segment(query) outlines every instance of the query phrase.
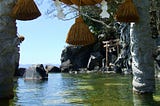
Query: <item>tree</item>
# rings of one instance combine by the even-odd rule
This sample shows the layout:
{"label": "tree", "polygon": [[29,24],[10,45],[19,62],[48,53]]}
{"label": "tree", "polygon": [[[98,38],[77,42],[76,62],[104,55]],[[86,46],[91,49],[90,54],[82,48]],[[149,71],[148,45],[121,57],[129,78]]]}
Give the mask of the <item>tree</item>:
{"label": "tree", "polygon": [[9,14],[10,14],[16,0],[0,0],[0,98],[9,98],[13,97],[13,77],[15,68],[15,64],[17,57],[16,58],[18,51],[18,37],[16,35],[17,31],[16,24],[16,20],[10,17]]}

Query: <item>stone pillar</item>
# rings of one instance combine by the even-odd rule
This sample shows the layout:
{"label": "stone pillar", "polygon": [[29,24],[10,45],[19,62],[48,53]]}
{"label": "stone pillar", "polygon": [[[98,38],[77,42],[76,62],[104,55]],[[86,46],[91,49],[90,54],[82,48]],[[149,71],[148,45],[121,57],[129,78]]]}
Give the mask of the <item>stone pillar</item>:
{"label": "stone pillar", "polygon": [[154,66],[154,61],[153,56],[152,58],[155,48],[155,41],[152,37],[150,25],[150,16],[149,12],[150,6],[150,0],[133,0],[138,10],[138,12],[140,16],[140,21],[137,23],[132,23],[131,26],[130,34],[132,35],[130,36],[131,42],[131,50],[132,62],[133,80],[133,91],[140,93],[153,93],[155,89]]}
{"label": "stone pillar", "polygon": [[10,14],[15,2],[15,0],[0,0],[0,98],[12,98],[13,96],[13,77],[15,69],[16,56],[18,51],[18,46],[17,41],[18,37],[16,35],[17,31],[16,24],[16,20],[10,17]]}

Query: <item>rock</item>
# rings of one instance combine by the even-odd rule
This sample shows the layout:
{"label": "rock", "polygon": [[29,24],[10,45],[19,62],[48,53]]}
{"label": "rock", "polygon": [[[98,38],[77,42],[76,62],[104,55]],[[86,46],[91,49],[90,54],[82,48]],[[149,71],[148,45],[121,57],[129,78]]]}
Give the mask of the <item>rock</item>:
{"label": "rock", "polygon": [[[67,64],[69,65],[67,69],[76,70],[78,70],[80,68],[86,68],[87,66],[88,60],[90,56],[90,53],[92,49],[92,46],[72,46],[71,45],[67,46],[62,52],[61,57],[61,67],[62,69],[60,70],[65,71],[63,70],[67,68],[63,68],[66,67],[66,63]],[[71,63],[68,63],[68,59],[70,62]]]}
{"label": "rock", "polygon": [[60,73],[61,72],[60,68],[57,67],[52,65],[46,65],[45,68],[48,73]]}
{"label": "rock", "polygon": [[73,69],[73,66],[70,60],[68,59],[67,61],[63,62],[60,66],[61,72],[68,72]]}
{"label": "rock", "polygon": [[26,70],[26,68],[18,68],[18,70],[16,70],[14,76],[21,76],[21,78],[24,74]]}
{"label": "rock", "polygon": [[92,52],[88,62],[87,69],[90,70],[97,69],[97,67],[102,67],[102,59],[103,57],[100,52],[93,52],[93,54]]}
{"label": "rock", "polygon": [[44,68],[43,64],[37,64],[36,66],[36,70],[40,75],[42,78],[43,79],[47,79],[48,78],[48,74],[46,70]]}
{"label": "rock", "polygon": [[122,71],[121,67],[117,66],[114,66],[113,69],[115,73],[122,73]]}
{"label": "rock", "polygon": [[35,64],[37,65],[33,65],[26,69],[24,76],[25,81],[26,80],[30,79],[34,79],[39,80],[40,79],[45,80],[43,79],[48,79],[48,74],[46,70],[44,68],[43,64]]}

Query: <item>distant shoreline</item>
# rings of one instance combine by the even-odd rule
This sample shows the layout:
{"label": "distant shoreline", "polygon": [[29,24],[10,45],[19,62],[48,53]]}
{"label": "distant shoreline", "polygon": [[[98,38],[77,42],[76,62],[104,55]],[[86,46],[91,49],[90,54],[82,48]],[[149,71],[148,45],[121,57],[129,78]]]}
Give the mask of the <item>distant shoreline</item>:
{"label": "distant shoreline", "polygon": [[[19,64],[19,68],[28,68],[33,65],[36,65],[34,64]],[[46,65],[56,66],[59,67],[61,65],[57,64],[43,64],[45,68]],[[37,62],[37,64],[38,64],[38,63]]]}

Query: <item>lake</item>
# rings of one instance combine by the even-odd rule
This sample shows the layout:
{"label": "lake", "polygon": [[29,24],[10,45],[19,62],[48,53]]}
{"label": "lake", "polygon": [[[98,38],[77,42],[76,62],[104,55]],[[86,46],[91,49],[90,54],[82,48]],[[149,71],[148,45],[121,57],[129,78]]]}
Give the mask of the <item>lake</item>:
{"label": "lake", "polygon": [[0,104],[10,105],[8,106],[158,106],[159,104],[160,96],[160,80],[156,78],[156,84],[157,82],[156,88],[157,92],[154,94],[154,98],[153,98],[149,96],[139,96],[132,93],[132,75],[109,74],[94,73],[92,74],[72,74],[60,73],[56,74],[54,73],[50,73],[49,76],[48,80],[43,81],[31,80],[25,80],[22,78],[18,78],[16,82],[15,83],[15,87],[14,89],[15,95],[14,99],[9,101],[8,104],[4,102]]}

